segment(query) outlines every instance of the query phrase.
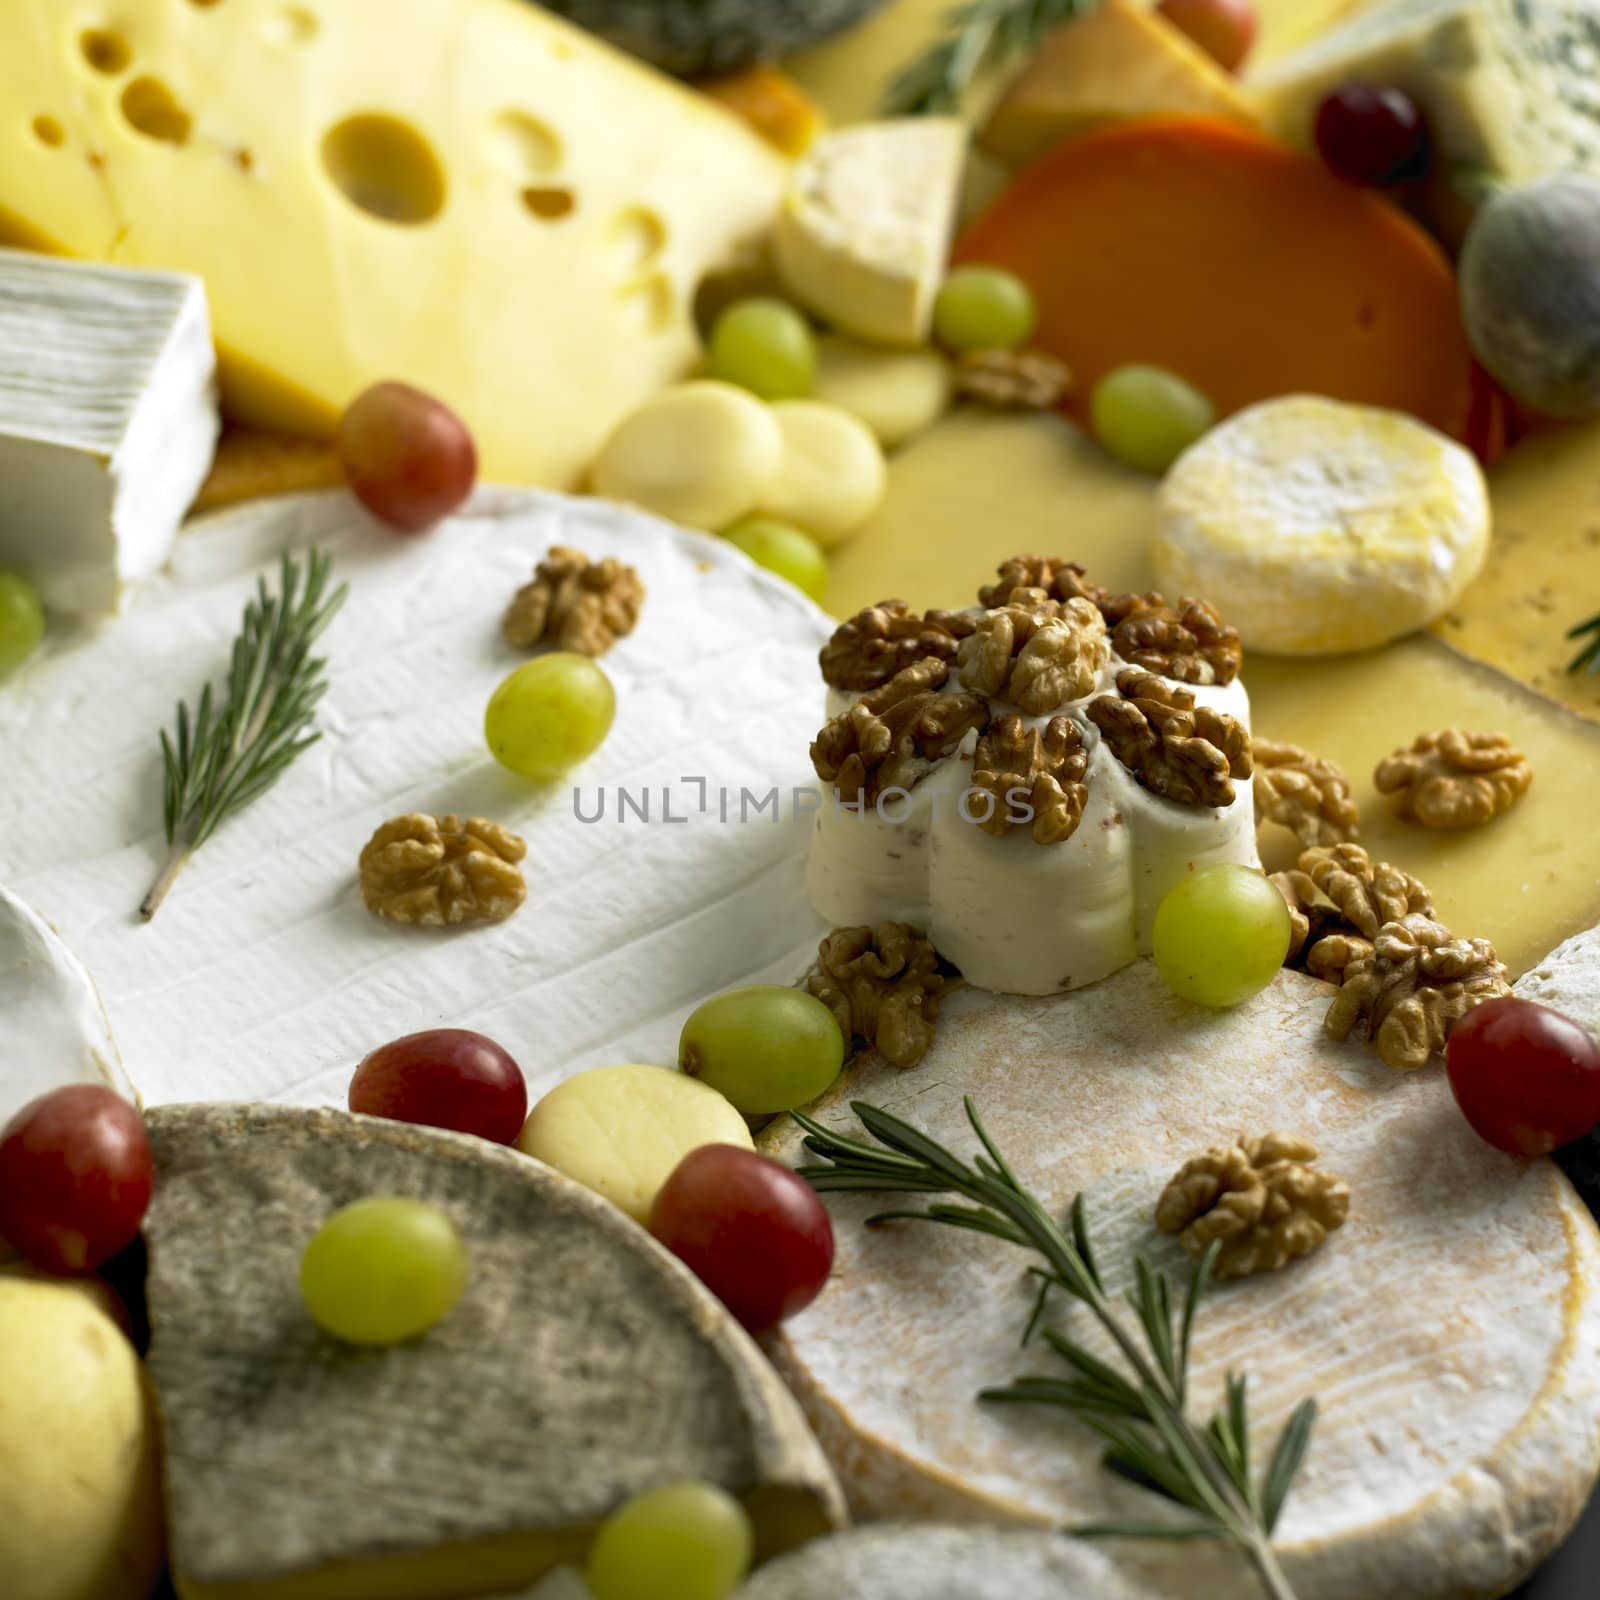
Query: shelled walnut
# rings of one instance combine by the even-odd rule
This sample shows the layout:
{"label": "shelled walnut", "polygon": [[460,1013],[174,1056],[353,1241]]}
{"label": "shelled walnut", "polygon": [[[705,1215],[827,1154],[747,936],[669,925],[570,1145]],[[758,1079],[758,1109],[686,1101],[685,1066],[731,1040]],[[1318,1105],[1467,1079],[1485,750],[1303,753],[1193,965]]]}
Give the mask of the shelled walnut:
{"label": "shelled walnut", "polygon": [[867,691],[881,686],[898,672],[929,656],[947,662],[954,661],[959,641],[973,631],[974,618],[958,612],[912,613],[903,600],[889,599],[864,609],[838,627],[819,655],[824,682],[843,691]]}
{"label": "shelled walnut", "polygon": [[1031,830],[1034,841],[1044,846],[1064,842],[1076,831],[1087,803],[1087,757],[1080,728],[1066,717],[1053,717],[1042,732],[1029,728],[1020,717],[1006,716],[993,721],[978,742],[974,756],[972,786],[991,795],[995,806],[978,825],[997,837],[1009,833],[1015,825],[1011,796],[1025,794],[1032,813]]}
{"label": "shelled walnut", "polygon": [[900,672],[825,725],[811,745],[811,758],[818,777],[834,786],[842,800],[872,805],[888,789],[910,790],[939,761],[954,752],[968,733],[986,726],[990,715],[988,703],[980,694],[937,692],[949,676],[949,666],[936,658],[925,658]]}
{"label": "shelled walnut", "polygon": [[1258,826],[1264,822],[1276,823],[1292,832],[1304,848],[1333,845],[1355,839],[1359,830],[1359,813],[1347,775],[1335,763],[1316,756],[1296,745],[1255,737],[1252,744],[1254,764],[1253,794]]}
{"label": "shelled walnut", "polygon": [[1509,810],[1528,789],[1534,776],[1529,762],[1504,733],[1474,733],[1451,728],[1419,735],[1410,748],[1396,751],[1378,765],[1373,779],[1380,793],[1399,793],[1399,816],[1435,829],[1460,829],[1483,825]]}
{"label": "shelled walnut", "polygon": [[958,395],[993,409],[1011,411],[1048,410],[1054,408],[1072,390],[1071,369],[1056,358],[1041,350],[980,349],[963,352],[955,368],[955,387]]}
{"label": "shelled walnut", "polygon": [[986,608],[996,608],[1008,604],[1017,592],[1023,590],[1041,590],[1047,598],[1060,601],[1083,597],[1098,605],[1106,593],[1101,587],[1088,581],[1083,566],[1056,558],[1031,554],[1015,556],[1001,565],[995,582],[979,589],[979,603]]}
{"label": "shelled walnut", "polygon": [[1250,736],[1244,726],[1231,716],[1195,704],[1193,694],[1148,672],[1128,667],[1117,674],[1118,695],[1102,695],[1089,702],[1086,713],[1102,733],[1113,753],[1146,789],[1183,804],[1226,807],[1236,798],[1232,779],[1252,776]]}
{"label": "shelled walnut", "polygon": [[1432,915],[1433,907],[1429,891],[1416,877],[1386,862],[1374,862],[1365,850],[1352,842],[1307,850],[1299,856],[1298,868],[1331,904],[1340,919],[1362,937],[1374,941],[1381,926],[1412,913]]}
{"label": "shelled walnut", "polygon": [[581,551],[554,545],[536,569],[534,578],[516,593],[501,625],[506,642],[516,648],[528,648],[544,642],[592,657],[601,656],[636,627],[646,593],[637,571],[614,557],[593,561]]}
{"label": "shelled walnut", "polygon": [[978,617],[973,634],[961,642],[957,658],[965,688],[1015,705],[1028,715],[1046,715],[1091,692],[1110,653],[1104,621],[1093,603],[1080,597],[1055,602],[1041,589],[1015,589],[1007,603]]}
{"label": "shelled walnut", "polygon": [[1324,1023],[1329,1037],[1342,1041],[1360,1028],[1388,1066],[1398,1070],[1417,1070],[1443,1049],[1454,1024],[1481,1002],[1511,993],[1493,945],[1483,939],[1456,939],[1445,927],[1419,912],[1382,925],[1370,955],[1349,965]]}
{"label": "shelled walnut", "polygon": [[1346,1221],[1351,1198],[1347,1184],[1312,1165],[1319,1153],[1308,1141],[1278,1132],[1209,1149],[1186,1163],[1164,1189],[1156,1208],[1156,1225],[1161,1232],[1177,1236],[1188,1252],[1199,1258],[1214,1241],[1222,1241],[1212,1272],[1221,1280],[1277,1270],[1315,1250]]}
{"label": "shelled walnut", "polygon": [[393,818],[378,829],[360,853],[359,868],[360,887],[366,907],[375,916],[407,925],[438,927],[474,921],[498,921],[513,915],[527,895],[519,864],[526,855],[525,841],[505,828],[483,818],[462,819],[452,813],[438,818],[415,812]]}
{"label": "shelled walnut", "polygon": [[837,928],[819,946],[819,971],[807,979],[807,989],[834,1012],[849,1049],[855,1044],[874,1050],[888,1063],[901,1068],[917,1065],[932,1044],[942,997],[961,982],[954,970],[940,960],[929,941],[905,924],[886,922],[874,927]]}
{"label": "shelled walnut", "polygon": [[1159,592],[1104,597],[1100,605],[1116,654],[1131,665],[1162,676],[1200,685],[1228,685],[1238,676],[1243,654],[1237,629],[1224,625],[1217,611],[1206,601],[1185,597],[1170,605]]}

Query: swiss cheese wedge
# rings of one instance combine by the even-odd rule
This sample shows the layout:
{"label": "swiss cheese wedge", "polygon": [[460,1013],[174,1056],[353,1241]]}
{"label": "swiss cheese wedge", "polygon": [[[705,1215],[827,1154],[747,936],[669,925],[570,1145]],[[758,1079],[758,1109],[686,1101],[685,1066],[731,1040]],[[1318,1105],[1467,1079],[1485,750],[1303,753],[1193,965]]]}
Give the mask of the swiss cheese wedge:
{"label": "swiss cheese wedge", "polygon": [[553,485],[573,483],[617,417],[691,364],[697,348],[688,305],[702,271],[770,223],[786,163],[730,113],[519,0],[339,0],[339,4],[125,4],[100,12],[52,0],[8,0],[0,60],[0,239],[117,263],[182,269],[204,277],[222,352],[225,407],[233,419],[302,432],[325,432],[357,391],[380,378],[408,379],[460,410],[475,433],[487,477]]}

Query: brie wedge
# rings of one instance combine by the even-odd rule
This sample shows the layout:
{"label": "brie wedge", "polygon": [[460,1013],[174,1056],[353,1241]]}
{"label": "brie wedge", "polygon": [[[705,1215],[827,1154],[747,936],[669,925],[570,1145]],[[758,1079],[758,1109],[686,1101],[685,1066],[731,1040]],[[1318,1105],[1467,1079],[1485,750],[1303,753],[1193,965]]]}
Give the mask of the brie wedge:
{"label": "brie wedge", "polygon": [[[1290,970],[1239,1009],[1213,1013],[1178,1000],[1144,961],[1069,999],[1017,1000],[965,990],[949,998],[927,1059],[909,1072],[867,1058],[810,1111],[825,1125],[852,1129],[851,1100],[883,1106],[967,1157],[976,1145],[962,1102],[970,1094],[996,1145],[1053,1217],[1081,1190],[1109,1297],[1120,1305],[1139,1250],[1184,1283],[1188,1256],[1153,1227],[1156,1198],[1184,1161],[1207,1146],[1279,1128],[1309,1138],[1353,1194],[1349,1221],[1310,1257],[1280,1272],[1213,1289],[1198,1311],[1191,1376],[1194,1413],[1210,1415],[1228,1370],[1248,1373],[1258,1463],[1301,1399],[1318,1398],[1317,1430],[1276,1536],[1281,1560],[1300,1600],[1377,1596],[1445,1600],[1507,1592],[1556,1546],[1578,1516],[1600,1466],[1600,1233],[1554,1164],[1509,1159],[1480,1141],[1456,1110],[1441,1070],[1396,1075],[1366,1048],[1323,1038],[1330,988]],[[861,1513],[1049,1525],[1163,1515],[1161,1505],[1103,1469],[1101,1441],[1056,1407],[980,1406],[973,1396],[1025,1372],[1061,1376],[1066,1371],[1040,1341],[1017,1347],[1037,1291],[1023,1255],[953,1228],[863,1227],[882,1197],[830,1196],[838,1253],[834,1275],[817,1302],[786,1325],[774,1350]],[[1241,1561],[1210,1545],[1117,1544],[1117,1564],[1169,1600],[1201,1600],[1250,1592]],[[1092,1321],[1062,1295],[1049,1308],[1056,1326],[1115,1360]],[[801,1154],[799,1130],[784,1120],[763,1136],[767,1151],[793,1164]]]}
{"label": "brie wedge", "polygon": [[[320,1600],[381,1594],[387,1600],[435,1600],[512,1590],[581,1555],[594,1527],[626,1499],[672,1475],[705,1478],[744,1498],[766,1547],[780,1550],[843,1522],[840,1490],[792,1399],[751,1340],[684,1266],[608,1203],[529,1158],[472,1137],[339,1113],[247,1106],[159,1108],[148,1119],[158,1181],[148,1220],[151,1375],[162,1412],[172,1564],[180,1592],[192,1600]],[[424,1337],[383,1349],[347,1347],[316,1328],[299,1293],[298,1268],[305,1245],[330,1212],[369,1194],[411,1195],[446,1209],[465,1241],[470,1273],[462,1301]]]}
{"label": "brie wedge", "polygon": [[198,278],[85,265],[0,249],[0,567],[18,571],[32,582],[49,608],[72,614],[97,614],[118,608],[125,586],[153,577],[168,556],[180,523],[209,469],[218,432],[214,357],[203,285]]}
{"label": "brie wedge", "polygon": [[[805,905],[806,824],[793,790],[816,785],[805,752],[822,713],[815,657],[832,629],[822,611],[731,546],[604,503],[529,492],[487,491],[423,540],[396,541],[341,491],[256,504],[190,526],[168,574],[110,631],[60,643],[0,697],[9,825],[0,838],[0,874],[51,918],[97,980],[132,1079],[147,1102],[231,1098],[343,1104],[354,1065],[373,1047],[406,1032],[449,1024],[494,1036],[524,1067],[532,1100],[578,1068],[622,1062],[673,1062],[683,1018],[708,995],[740,983],[788,977],[812,960],[823,928]],[[154,921],[141,926],[135,910],[164,858],[158,731],[224,671],[245,600],[285,547],[318,542],[351,595],[317,649],[330,660],[319,743],[197,852]],[[483,711],[496,685],[524,659],[499,634],[503,610],[552,544],[632,563],[648,590],[639,625],[602,663],[617,690],[618,717],[601,751],[561,783],[533,785],[500,769],[483,743]],[[410,811],[488,816],[526,839],[528,901],[510,921],[480,928],[428,931],[381,923],[364,910],[355,878],[358,853],[382,821]]]}

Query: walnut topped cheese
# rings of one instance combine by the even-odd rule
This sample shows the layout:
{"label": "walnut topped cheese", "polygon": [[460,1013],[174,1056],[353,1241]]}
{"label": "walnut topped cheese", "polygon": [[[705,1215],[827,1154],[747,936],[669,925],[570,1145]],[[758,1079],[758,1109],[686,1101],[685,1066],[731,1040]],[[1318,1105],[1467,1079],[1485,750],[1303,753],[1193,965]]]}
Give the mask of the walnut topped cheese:
{"label": "walnut topped cheese", "polygon": [[592,657],[601,656],[636,627],[646,593],[636,569],[613,557],[592,560],[579,550],[554,545],[538,566],[533,579],[516,593],[503,621],[503,637],[513,648],[528,648],[544,643]]}
{"label": "walnut topped cheese", "polygon": [[525,841],[505,828],[485,819],[412,813],[393,818],[378,829],[360,853],[360,887],[367,909],[380,918],[414,926],[443,927],[474,921],[500,921],[514,914],[527,895],[520,864],[526,853]]}
{"label": "walnut topped cheese", "polygon": [[1409,749],[1398,750],[1378,765],[1373,779],[1380,793],[1399,795],[1399,816],[1433,829],[1461,829],[1483,825],[1509,810],[1530,787],[1533,776],[1531,764],[1504,733],[1475,733],[1452,729],[1420,734]]}
{"label": "walnut topped cheese", "polygon": [[1155,910],[1167,891],[1201,864],[1257,865],[1248,698],[1238,678],[1238,638],[1210,605],[1188,597],[1171,606],[1158,594],[1111,595],[1079,566],[1054,555],[1024,554],[1005,561],[966,612],[915,614],[898,601],[869,608],[841,627],[822,654],[832,716],[811,750],[824,785],[815,820],[807,883],[813,908],[835,927],[873,927],[888,921],[925,929],[934,948],[976,986],[1017,994],[1047,994],[1084,987],[1150,950]]}

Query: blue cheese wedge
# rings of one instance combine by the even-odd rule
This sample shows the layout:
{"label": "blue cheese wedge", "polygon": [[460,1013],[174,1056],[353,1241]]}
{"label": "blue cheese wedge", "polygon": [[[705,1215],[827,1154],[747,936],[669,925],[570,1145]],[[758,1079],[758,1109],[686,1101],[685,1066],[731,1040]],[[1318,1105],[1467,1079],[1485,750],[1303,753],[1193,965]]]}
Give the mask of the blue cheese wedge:
{"label": "blue cheese wedge", "polygon": [[1271,131],[1310,149],[1316,109],[1325,94],[1344,80],[1357,79],[1392,86],[1412,96],[1423,110],[1446,166],[1518,184],[1566,170],[1600,171],[1600,14],[1592,0],[1386,0],[1257,72],[1247,85]]}
{"label": "blue cheese wedge", "polygon": [[0,567],[19,571],[35,585],[48,608],[79,616],[117,610],[128,586],[153,577],[170,552],[180,523],[209,469],[219,428],[214,357],[204,287],[198,279],[181,275],[82,265],[0,249]]}
{"label": "blue cheese wedge", "polygon": [[[433,1600],[514,1590],[581,1556],[594,1527],[630,1496],[673,1476],[705,1477],[746,1500],[764,1545],[779,1550],[843,1523],[841,1492],[797,1406],[751,1340],[678,1261],[608,1203],[521,1154],[468,1136],[336,1113],[253,1106],[161,1107],[148,1118],[158,1182],[147,1223],[151,1374],[163,1422],[171,1566],[188,1600]],[[469,1253],[469,1285],[450,1315],[421,1338],[385,1349],[347,1347],[316,1328],[299,1297],[298,1267],[305,1244],[330,1212],[371,1193],[416,1196],[447,1210]]]}

